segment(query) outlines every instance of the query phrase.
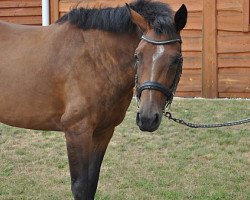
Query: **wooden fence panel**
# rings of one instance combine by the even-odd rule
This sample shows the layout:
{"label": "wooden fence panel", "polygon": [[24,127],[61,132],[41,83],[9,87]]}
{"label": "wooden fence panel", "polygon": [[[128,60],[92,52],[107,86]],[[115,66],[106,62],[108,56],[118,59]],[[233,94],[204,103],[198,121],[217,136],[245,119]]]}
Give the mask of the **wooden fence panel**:
{"label": "wooden fence panel", "polygon": [[0,8],[18,8],[23,7],[21,8],[30,7],[41,7],[42,5],[42,1],[38,0],[20,0],[22,1],[18,0],[1,0],[0,3]]}
{"label": "wooden fence panel", "polygon": [[250,68],[250,52],[245,52],[247,53],[242,52],[240,53],[229,53],[219,54],[218,57],[218,66],[220,69],[223,68],[229,69],[232,68],[236,68],[234,69],[241,68]]}
{"label": "wooden fence panel", "polygon": [[42,23],[42,21],[41,16],[17,16],[1,17],[0,15],[0,20],[9,22],[14,23],[26,25],[41,25]]}
{"label": "wooden fence panel", "polygon": [[42,23],[42,1],[40,0],[21,0],[23,1],[17,0],[1,0],[0,3],[0,20],[16,23],[30,25],[41,25]]}
{"label": "wooden fence panel", "polygon": [[217,36],[218,60],[218,85],[219,97],[231,97],[250,98],[250,47],[249,18],[249,0],[220,0],[218,4],[218,32]]}
{"label": "wooden fence panel", "polygon": [[195,70],[193,69],[201,69],[202,67],[202,53],[200,52],[195,52],[189,51],[191,52],[183,52],[183,58],[184,56],[183,65],[183,69],[191,70],[191,69]]}
{"label": "wooden fence panel", "polygon": [[218,30],[233,31],[237,31],[241,32],[243,30],[243,26],[242,11],[241,12],[237,11],[218,11]]}
{"label": "wooden fence panel", "polygon": [[219,92],[223,93],[227,92],[234,93],[250,93],[250,79],[249,77],[250,69],[244,71],[248,74],[240,73],[239,75],[238,70],[236,74],[232,74],[226,73],[228,74],[222,73],[224,74],[219,74]]}

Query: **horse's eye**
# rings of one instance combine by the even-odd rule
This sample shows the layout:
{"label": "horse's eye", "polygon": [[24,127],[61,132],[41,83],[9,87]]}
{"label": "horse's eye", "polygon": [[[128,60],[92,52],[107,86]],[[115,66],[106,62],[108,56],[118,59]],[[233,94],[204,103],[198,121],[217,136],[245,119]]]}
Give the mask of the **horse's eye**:
{"label": "horse's eye", "polygon": [[171,65],[172,66],[176,66],[180,64],[182,57],[176,57],[172,60]]}
{"label": "horse's eye", "polygon": [[134,55],[136,63],[139,63],[140,60],[139,55],[138,53],[134,53],[136,54]]}
{"label": "horse's eye", "polygon": [[178,65],[179,61],[179,59],[177,58],[173,60],[172,65],[173,66],[174,66]]}

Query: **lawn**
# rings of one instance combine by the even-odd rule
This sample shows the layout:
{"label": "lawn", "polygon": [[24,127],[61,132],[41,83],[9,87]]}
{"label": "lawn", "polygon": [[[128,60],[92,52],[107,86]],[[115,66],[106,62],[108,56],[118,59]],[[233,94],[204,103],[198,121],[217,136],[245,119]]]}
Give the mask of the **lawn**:
{"label": "lawn", "polygon": [[[224,128],[210,129],[191,129],[164,119],[159,129],[153,133],[140,132],[135,124],[136,104],[133,100],[123,123],[117,128],[106,153],[102,168],[96,199],[101,200],[209,200],[250,200],[250,124]],[[70,190],[70,181],[64,135],[58,132],[45,132],[13,128],[0,124],[0,200],[66,200],[73,199]],[[219,122],[230,121],[250,117],[250,100],[218,100],[182,99],[176,98],[173,103],[171,109],[173,116],[195,122]]]}

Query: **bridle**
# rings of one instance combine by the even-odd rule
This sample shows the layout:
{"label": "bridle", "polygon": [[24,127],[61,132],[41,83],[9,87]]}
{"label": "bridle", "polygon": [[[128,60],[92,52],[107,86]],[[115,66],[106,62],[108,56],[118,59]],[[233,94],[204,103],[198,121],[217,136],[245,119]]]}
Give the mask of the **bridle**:
{"label": "bridle", "polygon": [[[160,83],[152,81],[147,81],[140,85],[139,86],[138,79],[138,74],[136,74],[135,80],[135,84],[137,95],[138,102],[140,101],[141,95],[144,90],[156,90],[162,92],[166,97],[166,101],[163,110],[164,111],[166,107],[168,107],[172,102],[177,86],[178,83],[181,76],[182,70],[183,57],[181,55],[178,62],[178,64],[176,74],[172,84],[170,87],[171,88],[166,88],[165,86]],[[156,45],[167,45],[177,43],[177,42],[182,43],[182,40],[180,39],[167,40],[159,41],[153,39],[145,35],[142,35],[141,40],[143,40],[151,44]]]}

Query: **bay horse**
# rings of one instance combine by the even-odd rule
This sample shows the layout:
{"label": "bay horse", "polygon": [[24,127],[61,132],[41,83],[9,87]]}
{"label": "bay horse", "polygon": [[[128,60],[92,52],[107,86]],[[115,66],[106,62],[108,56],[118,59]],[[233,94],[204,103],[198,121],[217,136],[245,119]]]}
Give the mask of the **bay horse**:
{"label": "bay horse", "polygon": [[142,131],[155,131],[159,126],[164,106],[170,103],[179,80],[182,66],[180,31],[184,28],[187,20],[187,9],[183,4],[175,15],[170,7],[164,3],[147,0],[138,0],[121,7],[113,8],[75,8],[61,18],[55,23],[47,27],[38,27],[19,25],[4,22],[0,22],[0,122],[17,127],[38,130],[63,131],[65,134],[71,178],[71,187],[75,200],[89,200],[94,198],[96,192],[101,164],[107,147],[116,126],[122,122],[133,95],[134,79],[136,74],[137,95],[140,100],[140,105],[136,121]]}

